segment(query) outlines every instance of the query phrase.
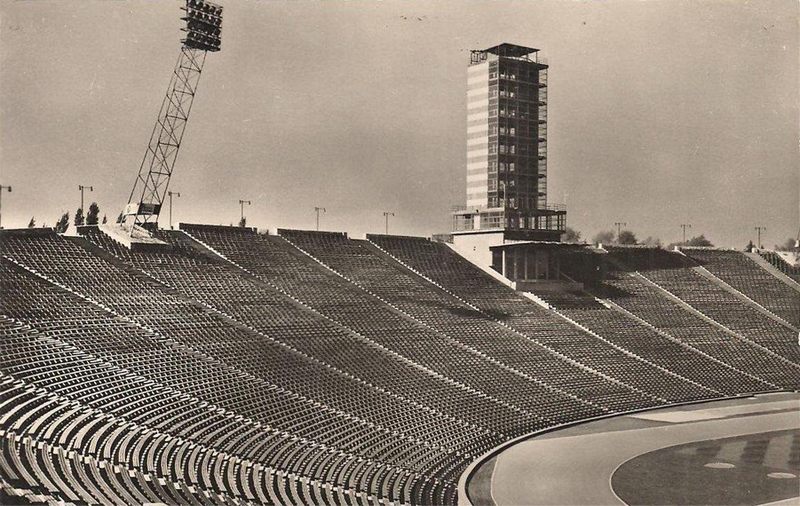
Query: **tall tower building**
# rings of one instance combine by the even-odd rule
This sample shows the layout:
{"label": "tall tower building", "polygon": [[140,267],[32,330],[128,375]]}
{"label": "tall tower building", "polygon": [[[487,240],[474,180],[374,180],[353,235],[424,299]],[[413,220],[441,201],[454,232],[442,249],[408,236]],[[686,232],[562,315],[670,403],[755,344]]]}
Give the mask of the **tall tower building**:
{"label": "tall tower building", "polygon": [[548,65],[538,55],[538,49],[504,43],[487,49],[471,51],[467,74],[467,110],[466,205],[454,207],[452,239],[453,247],[476,264],[493,269],[509,279],[519,282],[553,280],[559,277],[558,243],[566,227],[566,210],[563,205],[548,203],[547,196]]}
{"label": "tall tower building", "polygon": [[482,231],[507,231],[518,240],[544,240],[557,241],[565,228],[566,211],[560,206],[547,204],[547,79],[548,65],[538,57],[538,49],[505,43],[487,49],[471,51],[467,79],[467,185],[466,206],[459,206],[454,213],[454,233],[466,233]]}

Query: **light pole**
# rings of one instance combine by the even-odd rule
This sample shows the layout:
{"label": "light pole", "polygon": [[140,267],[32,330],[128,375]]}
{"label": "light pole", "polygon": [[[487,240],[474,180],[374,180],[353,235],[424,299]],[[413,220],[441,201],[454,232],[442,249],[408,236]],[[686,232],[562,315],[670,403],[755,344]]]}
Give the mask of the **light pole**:
{"label": "light pole", "polygon": [[619,238],[621,231],[621,227],[623,226],[627,226],[627,223],[625,222],[615,222],[614,224],[617,228],[617,242],[619,242]]}
{"label": "light pole", "polygon": [[93,186],[90,186],[78,185],[78,188],[81,193],[81,201],[80,208],[84,213],[85,215],[84,203],[84,190],[88,190],[93,193]]}
{"label": "light pole", "polygon": [[10,185],[8,186],[0,185],[0,229],[2,229],[1,220],[1,215],[2,217],[1,210],[1,204],[2,190],[6,190],[10,193],[12,191],[12,187]]}
{"label": "light pole", "polygon": [[394,217],[395,213],[393,212],[385,211],[384,210],[383,215],[385,218],[385,234],[388,235],[389,217],[390,216]]}
{"label": "light pole", "polygon": [[761,233],[762,231],[766,231],[768,229],[764,226],[757,226],[754,228],[757,232],[757,246],[760,250],[762,248],[761,243]]}
{"label": "light pole", "polygon": [[251,201],[247,200],[241,200],[240,198],[239,202],[241,209],[240,226],[243,226],[244,221],[244,217],[243,210],[244,204],[251,205]]}
{"label": "light pole", "polygon": [[173,200],[173,196],[177,197],[181,197],[181,196],[180,192],[178,192],[168,191],[169,203],[169,225],[171,230],[173,229],[172,224],[172,214]]}
{"label": "light pole", "polygon": [[319,221],[320,211],[322,211],[322,213],[326,213],[326,209],[323,207],[316,207],[315,205],[314,209],[316,214],[316,230],[319,231]]}
{"label": "light pole", "polygon": [[681,226],[683,234],[683,240],[682,244],[686,245],[686,229],[688,228],[692,228],[692,225],[690,224],[682,224],[679,226]]}

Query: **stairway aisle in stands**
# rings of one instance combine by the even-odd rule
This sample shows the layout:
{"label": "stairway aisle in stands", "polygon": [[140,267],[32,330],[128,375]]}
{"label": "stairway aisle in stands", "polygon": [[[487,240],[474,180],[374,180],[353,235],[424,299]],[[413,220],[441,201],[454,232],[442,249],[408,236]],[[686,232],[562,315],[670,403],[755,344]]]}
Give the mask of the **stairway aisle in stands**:
{"label": "stairway aisle in stands", "polygon": [[697,262],[717,277],[795,327],[800,329],[800,291],[793,289],[739,251],[698,248],[683,248],[682,252]]}
{"label": "stairway aisle in stands", "polygon": [[[600,304],[589,292],[554,294],[544,291],[536,291],[534,286],[534,292],[553,306],[556,311],[583,325],[613,342],[639,355],[672,371],[703,384],[709,385],[721,392],[731,395],[773,390],[782,386],[754,376],[728,362],[713,358],[688,342],[679,340],[665,331],[659,332],[638,321],[635,317],[641,315],[637,313],[631,315]],[[773,368],[769,368],[766,372],[771,376]]]}
{"label": "stairway aisle in stands", "polygon": [[[385,255],[365,241],[351,240],[342,235],[324,234],[312,232],[282,231],[283,236],[355,283],[389,301],[414,317],[425,322],[456,339],[466,340],[476,347],[486,349],[487,353],[497,353],[490,345],[500,340],[514,338],[508,329],[407,270],[398,269],[399,264]],[[584,360],[591,366],[620,378],[650,392],[666,397],[688,398],[742,393],[771,387],[711,362],[707,363],[702,356],[689,357],[707,367],[681,367],[681,360],[686,360],[687,349],[676,346],[671,355],[665,351],[663,342],[657,350],[649,343],[636,344],[637,338],[651,337],[648,328],[642,327],[637,335],[619,347],[617,342],[611,344],[571,327],[526,300],[525,311],[539,311],[538,317],[555,329],[557,324],[568,331],[564,342],[551,345],[573,357]],[[656,367],[636,359],[630,351],[631,346],[637,346],[637,351],[647,354]],[[594,328],[604,339],[609,337],[606,326]],[[552,344],[543,330],[533,336]],[[691,379],[687,380],[677,375],[676,370]],[[591,357],[603,357],[603,364]]]}
{"label": "stairway aisle in stands", "polygon": [[788,389],[800,389],[800,366],[719,324],[715,324],[698,314],[688,310],[680,303],[668,297],[659,289],[643,279],[625,272],[610,272],[609,277],[598,290],[598,294],[637,316],[656,328],[699,350],[780,387]]}
{"label": "stairway aisle in stands", "polygon": [[[418,238],[370,236],[369,241],[351,240],[343,234],[282,231],[283,237],[258,234],[254,229],[190,225],[183,231],[159,231],[167,246],[151,252],[133,253],[90,226],[81,237],[65,237],[48,230],[0,231],[0,499],[84,503],[228,503],[378,505],[456,503],[458,477],[475,458],[518,436],[592,417],[749,392],[800,387],[800,363],[792,350],[795,337],[775,320],[694,271],[686,256],[670,255],[653,264],[652,253],[613,252],[609,256],[619,265],[629,261],[632,267],[615,270],[594,293],[609,300],[602,305],[585,293],[544,296],[557,310],[546,309],[512,291],[441,244]],[[762,288],[737,287],[756,299],[766,285],[763,278],[740,277]]]}
{"label": "stairway aisle in stands", "polygon": [[[0,423],[8,444],[13,433],[31,438],[37,449],[40,441],[82,455],[162,478],[168,483],[186,481],[200,493],[213,492],[247,498],[226,471],[237,466],[243,478],[265,490],[275,480],[288,489],[300,477],[327,479],[324,468],[314,469],[313,462],[320,455],[336,456],[342,463],[362,458],[314,441],[305,426],[330,431],[332,420],[315,406],[309,406],[289,396],[232,379],[185,349],[177,350],[163,339],[109,314],[76,295],[33,276],[4,259],[0,263],[3,338],[0,342],[0,370],[4,376],[3,385],[9,391],[1,400],[17,409],[4,409]],[[73,487],[58,486],[54,491],[69,498],[71,492],[82,496],[80,479],[68,481]],[[188,497],[164,495],[163,491],[155,494],[167,503],[189,501]],[[107,503],[119,502],[101,492],[94,492],[95,501]],[[343,480],[337,485],[355,492],[354,483]],[[343,433],[332,434],[333,439],[345,438]],[[94,486],[95,490],[102,491],[106,486]]]}
{"label": "stairway aisle in stands", "polygon": [[[489,314],[495,314],[509,322],[513,321],[512,314],[522,301],[508,289],[458,255],[445,245],[422,238],[372,235],[368,239],[393,257]],[[749,373],[754,373],[750,368],[756,367],[755,375],[783,388],[796,388],[800,381],[796,371],[800,360],[787,359],[779,360],[780,355],[752,345],[745,336],[739,339],[714,329],[694,315],[673,304],[662,293],[655,296],[651,301],[628,308],[637,316],[646,314],[645,320],[652,317],[647,308],[665,306],[667,312],[657,326],[667,332],[674,332],[689,344],[720,360]],[[616,255],[618,261],[631,261],[634,267],[648,268],[653,264],[651,247],[648,251],[626,249]],[[795,336],[791,336],[777,328],[782,335],[771,340],[779,349],[798,348],[793,343]],[[761,314],[739,304],[731,307],[736,313],[763,322]],[[663,267],[681,267],[683,260],[670,257],[659,259]],[[698,275],[694,280],[699,284],[701,290],[710,283]],[[625,307],[629,300],[623,291],[617,302]],[[680,322],[689,320],[694,327],[682,330]],[[767,319],[766,325],[774,328],[772,320]],[[693,328],[701,331],[693,334]]]}
{"label": "stairway aisle in stands", "polygon": [[[512,396],[514,402],[524,406],[543,396],[536,384],[517,375],[509,374],[507,382],[500,385],[496,382],[505,370],[497,367],[484,353],[473,351],[398,311],[379,299],[336,275],[293,247],[284,238],[257,234],[242,238],[240,244],[232,244],[233,233],[200,228],[188,230],[194,236],[201,235],[203,240],[236,262],[266,280],[284,284],[290,293],[326,314],[336,315],[348,326],[376,339],[385,339],[391,336],[395,345],[406,346],[418,341],[433,357],[417,357],[417,360],[428,360],[462,356],[468,361],[456,371],[467,381],[475,381],[478,371],[485,371],[480,377],[483,385],[499,395]],[[506,334],[512,338],[505,346],[504,364],[523,368],[529,377],[537,378],[551,388],[556,387],[587,401],[618,410],[622,406],[656,404],[655,399],[560,359],[542,347],[513,334]],[[573,402],[578,412],[563,411],[561,420],[572,419],[582,410],[585,414],[587,405]],[[288,269],[298,275],[289,280],[279,274]],[[566,409],[570,399],[564,396],[563,404]]]}
{"label": "stairway aisle in stands", "polygon": [[757,254],[791,279],[800,285],[800,265],[794,265],[789,263],[778,253],[774,251],[759,251]]}
{"label": "stairway aisle in stands", "polygon": [[698,311],[730,330],[764,347],[794,363],[800,363],[800,349],[797,345],[797,332],[789,328],[757,310],[749,304],[692,270],[697,264],[692,260],[679,254],[651,248],[631,248],[615,247],[608,249],[611,260],[619,265],[622,271],[637,271],[646,280],[667,291]]}
{"label": "stairway aisle in stands", "polygon": [[[411,414],[390,398],[373,389],[331,372],[328,368],[294,355],[256,335],[226,324],[214,315],[167,294],[155,283],[148,284],[101,260],[69,241],[54,235],[27,240],[24,246],[13,240],[3,240],[3,253],[47,276],[95,299],[134,321],[178,349],[187,351],[212,368],[214,381],[231,387],[227,375],[239,378],[242,388],[232,399],[226,399],[221,405],[231,404],[231,410],[249,409],[249,415],[266,424],[288,416],[286,431],[303,431],[305,437],[320,439],[332,446],[340,445],[366,457],[384,460],[393,465],[420,471],[454,461],[454,446],[470,455],[470,447],[482,448],[495,442],[481,442],[486,436],[480,431],[459,429],[458,425],[423,411]],[[258,402],[249,402],[255,392],[263,392]],[[268,403],[268,397],[276,395],[285,400]],[[308,418],[307,424],[296,419],[305,411]],[[376,465],[372,472],[385,474],[385,470]],[[188,364],[180,360],[175,366],[186,368]],[[270,405],[271,415],[263,410]]]}
{"label": "stairway aisle in stands", "polygon": [[327,319],[275,288],[252,277],[213,254],[203,252],[202,247],[180,232],[163,233],[160,237],[174,246],[172,251],[153,254],[132,253],[117,245],[103,234],[90,232],[86,237],[115,255],[124,263],[145,273],[177,290],[182,294],[216,309],[288,349],[294,350],[396,395],[399,402],[412,398],[444,417],[465,420],[466,426],[473,429],[488,425],[499,431],[532,430],[541,424],[541,418],[527,416],[496,402],[489,402],[486,395],[476,395],[454,381],[445,381],[442,376],[429,373],[372,342],[358,337],[352,330]]}

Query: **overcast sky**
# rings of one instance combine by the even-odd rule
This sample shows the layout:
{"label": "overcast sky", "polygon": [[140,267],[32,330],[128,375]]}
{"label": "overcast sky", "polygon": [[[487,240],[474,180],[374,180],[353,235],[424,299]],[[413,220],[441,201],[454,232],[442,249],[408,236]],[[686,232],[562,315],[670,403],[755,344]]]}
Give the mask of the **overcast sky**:
{"label": "overcast sky", "polygon": [[[680,239],[680,223],[692,223],[692,234],[705,233],[716,245],[744,247],[757,225],[766,225],[765,246],[798,235],[800,168],[798,149],[798,1],[659,1],[425,2],[226,1],[222,52],[209,55],[171,184],[183,196],[175,202],[175,221],[230,224],[238,221],[240,197],[254,202],[246,211],[249,225],[265,228],[314,228],[314,206],[326,207],[322,228],[359,234],[383,231],[383,210],[393,211],[390,232],[422,236],[448,230],[450,205],[465,203],[467,50],[508,42],[540,48],[549,62],[549,201],[568,203],[568,223],[588,238],[622,220],[641,238],[655,235],[666,243]],[[126,203],[179,50],[181,1],[0,1],[0,183],[14,187],[2,196],[4,227],[24,227],[32,216],[51,225],[64,210],[73,214],[80,200],[77,184],[94,185],[90,196],[112,220]]]}

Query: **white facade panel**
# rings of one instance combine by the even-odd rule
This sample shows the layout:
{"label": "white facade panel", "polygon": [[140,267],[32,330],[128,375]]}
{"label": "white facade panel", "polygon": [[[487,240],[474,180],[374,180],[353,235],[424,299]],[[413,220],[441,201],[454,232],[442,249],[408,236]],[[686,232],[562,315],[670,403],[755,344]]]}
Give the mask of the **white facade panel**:
{"label": "white facade panel", "polygon": [[489,90],[488,83],[486,86],[474,88],[467,91],[467,94],[468,98],[471,97],[481,95],[487,95],[488,97]]}
{"label": "white facade panel", "polygon": [[484,106],[488,106],[488,101],[489,97],[488,94],[483,94],[481,95],[468,97],[467,103],[470,104],[476,103],[480,103],[484,105]]}
{"label": "white facade panel", "polygon": [[478,208],[485,207],[488,201],[488,195],[485,193],[481,195],[474,197],[468,197],[467,202],[467,207],[474,207]]}
{"label": "white facade panel", "polygon": [[487,110],[480,111],[476,111],[468,114],[467,118],[469,122],[470,121],[482,119],[484,119],[488,120],[488,105],[486,109]]}
{"label": "white facade panel", "polygon": [[488,150],[488,145],[484,146],[486,147],[471,148],[467,150],[467,158],[469,158],[477,156],[487,156],[487,158],[489,153]]}
{"label": "white facade panel", "polygon": [[467,69],[469,75],[481,73],[485,73],[488,75],[489,68],[488,61],[478,64],[469,66]]}
{"label": "white facade panel", "polygon": [[472,139],[468,139],[467,141],[467,145],[469,146],[473,145],[486,144],[488,143],[487,136],[482,136],[484,137],[480,137]]}
{"label": "white facade panel", "polygon": [[468,102],[467,107],[469,114],[476,112],[479,112],[475,110],[481,110],[486,111],[488,118],[488,97],[486,97],[482,100],[472,102]]}
{"label": "white facade panel", "polygon": [[467,180],[468,184],[470,182],[483,181],[484,183],[488,182],[488,173],[485,173],[481,174],[468,175]]}

